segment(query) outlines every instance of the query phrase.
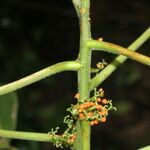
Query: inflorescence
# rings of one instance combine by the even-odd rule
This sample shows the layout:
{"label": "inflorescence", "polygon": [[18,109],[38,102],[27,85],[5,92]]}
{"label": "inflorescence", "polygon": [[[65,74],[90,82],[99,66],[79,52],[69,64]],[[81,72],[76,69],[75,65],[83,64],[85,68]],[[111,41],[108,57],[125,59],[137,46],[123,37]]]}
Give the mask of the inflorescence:
{"label": "inflorescence", "polygon": [[76,128],[75,124],[77,119],[84,120],[88,121],[89,122],[91,126],[106,122],[108,114],[110,110],[116,110],[116,108],[112,106],[112,101],[105,98],[104,97],[104,91],[101,87],[98,91],[95,89],[94,88],[94,93],[92,97],[88,99],[88,98],[83,100],[81,99],[79,93],[77,93],[74,97],[76,100],[77,98],[77,104],[73,105],[71,105],[71,107],[67,109],[71,114],[72,115],[67,115],[64,119],[64,123],[68,124],[67,125],[67,128],[63,134],[61,135],[57,135],[59,127],[58,127],[54,130],[53,128],[49,133],[49,135],[52,136],[53,143],[56,147],[60,147],[62,148],[68,146],[72,146],[74,142],[76,139]]}
{"label": "inflorescence", "polygon": [[78,101],[77,105],[72,105],[68,110],[76,119],[79,118],[80,120],[84,120],[82,119],[89,121],[92,126],[95,125],[96,125],[102,122],[106,122],[106,119],[110,110],[116,110],[116,108],[112,106],[112,101],[105,98],[104,97],[104,90],[102,88],[98,90],[99,91],[94,90],[94,96],[89,99],[81,100],[80,99],[80,95],[77,93],[75,96],[75,97]]}

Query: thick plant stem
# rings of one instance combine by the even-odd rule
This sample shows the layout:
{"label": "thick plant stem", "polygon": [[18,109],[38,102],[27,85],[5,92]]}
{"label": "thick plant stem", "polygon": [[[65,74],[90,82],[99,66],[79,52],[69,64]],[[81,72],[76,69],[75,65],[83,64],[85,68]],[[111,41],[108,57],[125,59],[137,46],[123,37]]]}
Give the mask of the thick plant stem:
{"label": "thick plant stem", "polygon": [[[88,0],[81,0],[80,3],[80,17],[79,21],[80,27],[80,46],[79,57],[78,59],[79,63],[83,65],[83,66],[78,72],[78,90],[80,94],[80,98],[83,100],[89,97],[90,91],[89,92],[90,83],[89,85],[90,79],[90,73],[91,57],[91,53],[86,44],[87,41],[91,39],[90,25],[89,18],[90,1]],[[85,121],[82,121],[78,120],[77,123],[77,139],[74,145],[74,149],[77,150],[90,150],[90,126],[89,122]]]}
{"label": "thick plant stem", "polygon": [[136,61],[144,64],[150,66],[150,57],[146,56],[130,50],[121,46],[111,43],[102,41],[101,42],[96,40],[91,40],[87,42],[88,47],[90,47],[92,49],[101,50],[99,51],[104,51],[116,54],[127,56],[127,57]]}
{"label": "thick plant stem", "polygon": [[82,69],[82,65],[75,61],[68,61],[64,62],[58,63],[54,65],[53,65],[42,70],[28,76],[21,79],[5,85],[0,87],[0,95],[3,95],[8,93],[29,85],[38,81],[47,77],[63,71],[76,71],[80,69],[81,67]]}
{"label": "thick plant stem", "polygon": [[50,135],[46,134],[48,133],[42,133],[26,132],[14,131],[4,130],[0,130],[0,137],[10,138],[14,139],[27,140],[35,141],[46,142],[53,142],[53,138],[52,137],[54,136]]}
{"label": "thick plant stem", "polygon": [[[116,59],[115,59],[105,68],[91,80],[90,89],[91,90],[92,90],[98,86],[99,85],[113,73],[119,66],[127,60],[127,57],[125,56],[119,55],[121,56],[116,57]],[[150,38],[150,28],[148,28],[142,35],[131,44],[128,48],[134,51],[136,50]]]}

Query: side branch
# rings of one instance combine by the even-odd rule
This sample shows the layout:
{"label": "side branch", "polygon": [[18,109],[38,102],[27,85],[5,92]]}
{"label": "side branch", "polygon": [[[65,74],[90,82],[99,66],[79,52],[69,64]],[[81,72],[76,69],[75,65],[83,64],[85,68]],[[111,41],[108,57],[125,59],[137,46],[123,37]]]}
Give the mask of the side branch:
{"label": "side branch", "polygon": [[49,135],[48,133],[42,133],[26,132],[12,131],[6,130],[0,130],[0,137],[9,138],[15,139],[26,140],[38,141],[43,142],[53,142],[53,135]]}
{"label": "side branch", "polygon": [[120,46],[112,43],[101,41],[92,40],[87,42],[88,47],[90,47],[92,49],[104,51],[120,55],[123,55],[128,57],[134,60],[144,64],[150,66],[150,57],[146,56],[130,50],[126,48]]}
{"label": "side branch", "polygon": [[47,77],[63,71],[76,71],[80,69],[81,67],[82,69],[82,65],[75,61],[68,61],[59,63],[56,64],[39,71],[28,76],[21,79],[5,85],[0,87],[0,95],[3,95],[21,88],[27,86],[31,84]]}
{"label": "side branch", "polygon": [[[120,65],[126,61],[128,57],[121,55],[117,57],[112,61],[112,62],[99,73],[90,81],[90,90],[92,90],[98,86],[113,73]],[[131,44],[128,48],[134,51],[136,50],[146,42],[150,37],[150,28],[148,28],[144,33]]]}

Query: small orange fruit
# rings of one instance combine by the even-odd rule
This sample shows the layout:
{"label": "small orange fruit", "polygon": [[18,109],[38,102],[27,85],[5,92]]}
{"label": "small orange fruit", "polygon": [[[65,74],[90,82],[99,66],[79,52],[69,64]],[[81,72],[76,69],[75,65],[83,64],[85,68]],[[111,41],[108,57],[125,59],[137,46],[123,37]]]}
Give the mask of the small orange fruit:
{"label": "small orange fruit", "polygon": [[102,117],[104,118],[101,118],[101,122],[106,122],[106,117]]}
{"label": "small orange fruit", "polygon": [[80,106],[79,104],[79,109],[83,109],[86,108],[85,104],[81,104]]}
{"label": "small orange fruit", "polygon": [[97,105],[94,107],[98,110],[99,110],[103,107],[101,105]]}
{"label": "small orange fruit", "polygon": [[91,121],[90,124],[92,127],[94,125],[94,121]]}
{"label": "small orange fruit", "polygon": [[102,103],[104,104],[108,104],[108,100],[106,99],[102,99]]}
{"label": "small orange fruit", "polygon": [[108,114],[108,111],[104,110],[105,111],[100,111],[99,114],[103,116]]}
{"label": "small orange fruit", "polygon": [[83,113],[79,113],[79,118],[82,119],[85,117]]}
{"label": "small orange fruit", "polygon": [[91,107],[96,105],[95,104],[94,102],[90,102],[90,105]]}
{"label": "small orange fruit", "polygon": [[76,139],[76,135],[74,133],[71,137],[71,139],[75,139],[74,140]]}
{"label": "small orange fruit", "polygon": [[76,139],[70,139],[70,143],[73,143],[75,140]]}
{"label": "small orange fruit", "polygon": [[97,100],[97,102],[101,102],[101,98],[98,97]]}
{"label": "small orange fruit", "polygon": [[94,122],[93,120],[94,124],[98,124],[98,120],[94,120]]}

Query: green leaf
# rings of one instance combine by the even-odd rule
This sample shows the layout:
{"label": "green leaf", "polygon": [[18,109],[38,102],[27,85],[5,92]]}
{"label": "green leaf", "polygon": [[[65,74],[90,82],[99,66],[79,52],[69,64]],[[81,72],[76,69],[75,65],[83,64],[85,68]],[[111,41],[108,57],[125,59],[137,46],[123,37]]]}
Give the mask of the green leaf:
{"label": "green leaf", "polygon": [[16,94],[15,93],[11,93],[9,94],[5,94],[7,95],[0,96],[0,128],[2,129],[11,130],[15,130],[16,128],[17,119],[18,105],[18,99]]}
{"label": "green leaf", "polygon": [[[18,103],[18,101],[17,94],[15,93],[11,93],[9,94],[5,94],[7,95],[0,96],[0,129],[13,130],[15,130],[16,129],[17,121]],[[5,138],[0,138],[0,150],[16,150],[16,148],[10,146],[10,140]]]}

